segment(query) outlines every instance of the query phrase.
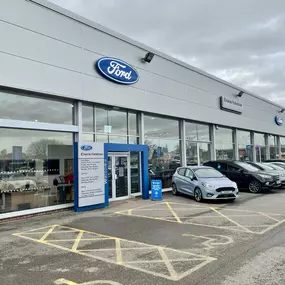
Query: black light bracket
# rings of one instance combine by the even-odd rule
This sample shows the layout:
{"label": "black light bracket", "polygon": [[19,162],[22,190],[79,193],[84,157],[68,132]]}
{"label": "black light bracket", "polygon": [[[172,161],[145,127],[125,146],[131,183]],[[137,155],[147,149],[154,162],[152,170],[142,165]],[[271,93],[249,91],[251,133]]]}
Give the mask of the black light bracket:
{"label": "black light bracket", "polygon": [[245,92],[241,91],[235,96],[240,97],[242,97],[244,93]]}
{"label": "black light bracket", "polygon": [[154,56],[154,54],[150,52],[147,52],[147,53],[144,58],[141,59],[142,62],[146,63],[150,63],[152,60]]}
{"label": "black light bracket", "polygon": [[283,113],[285,110],[285,109],[281,109],[279,112],[279,113]]}

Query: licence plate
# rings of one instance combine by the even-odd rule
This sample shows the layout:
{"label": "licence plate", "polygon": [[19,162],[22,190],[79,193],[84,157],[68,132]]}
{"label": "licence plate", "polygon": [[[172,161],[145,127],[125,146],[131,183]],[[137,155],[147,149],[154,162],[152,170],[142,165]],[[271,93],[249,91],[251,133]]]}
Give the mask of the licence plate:
{"label": "licence plate", "polygon": [[221,191],[221,194],[228,194],[232,193],[232,191]]}

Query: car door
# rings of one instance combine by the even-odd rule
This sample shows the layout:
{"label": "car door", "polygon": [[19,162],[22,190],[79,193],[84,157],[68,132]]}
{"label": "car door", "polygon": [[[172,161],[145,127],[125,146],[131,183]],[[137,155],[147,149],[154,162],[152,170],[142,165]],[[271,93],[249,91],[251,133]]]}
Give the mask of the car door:
{"label": "car door", "polygon": [[176,185],[178,191],[180,192],[184,192],[185,184],[186,184],[184,180],[185,180],[184,174],[185,172],[185,168],[181,168],[177,170],[177,172],[174,177],[175,177],[175,181],[174,181]]}
{"label": "car door", "polygon": [[234,164],[229,164],[228,167],[228,178],[233,181],[237,183],[238,187],[242,188],[247,186],[249,184],[248,177],[248,176],[245,170],[242,168]]}
{"label": "car door", "polygon": [[185,191],[190,195],[194,195],[194,190],[196,186],[195,180],[193,180],[194,176],[194,174],[192,170],[188,168],[186,168],[185,173]]}

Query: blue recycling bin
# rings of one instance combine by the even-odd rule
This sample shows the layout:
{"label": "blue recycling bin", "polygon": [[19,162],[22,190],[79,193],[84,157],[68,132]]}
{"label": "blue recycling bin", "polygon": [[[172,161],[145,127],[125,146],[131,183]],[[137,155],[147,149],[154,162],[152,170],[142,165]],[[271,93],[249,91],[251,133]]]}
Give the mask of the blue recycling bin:
{"label": "blue recycling bin", "polygon": [[156,201],[161,201],[162,199],[162,181],[160,180],[151,180],[151,200]]}

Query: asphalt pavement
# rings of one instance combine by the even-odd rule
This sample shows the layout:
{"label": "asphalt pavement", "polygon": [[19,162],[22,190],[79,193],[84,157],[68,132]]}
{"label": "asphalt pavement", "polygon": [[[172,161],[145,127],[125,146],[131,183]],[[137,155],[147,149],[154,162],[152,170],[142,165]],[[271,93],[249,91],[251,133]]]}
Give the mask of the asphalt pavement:
{"label": "asphalt pavement", "polygon": [[125,285],[173,284],[182,285],[257,285],[285,284],[285,190],[276,190],[261,194],[241,193],[235,203],[217,202],[197,203],[188,197],[182,196],[176,197],[165,193],[162,201],[144,201],[139,198],[112,203],[109,208],[83,213],[75,213],[70,210],[0,223],[0,285],[49,285],[53,284],[82,285],[102,284]]}

